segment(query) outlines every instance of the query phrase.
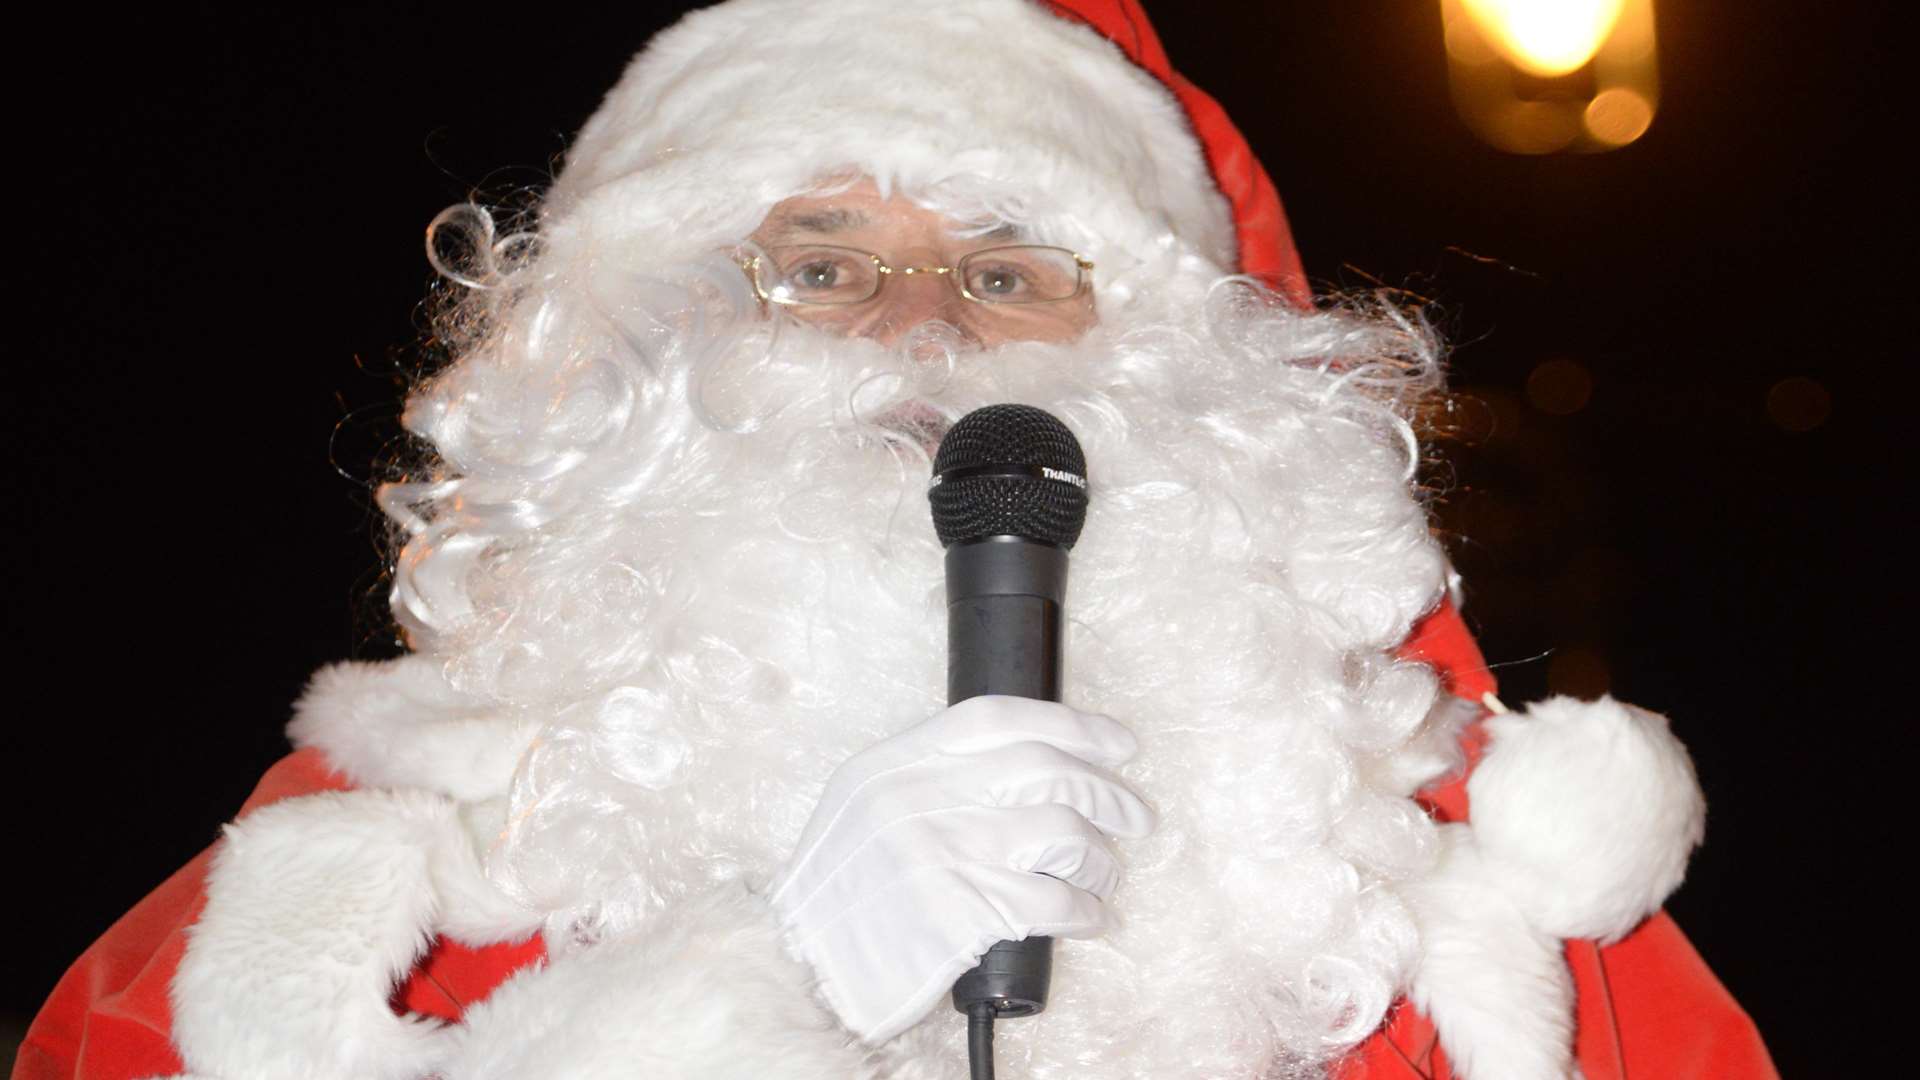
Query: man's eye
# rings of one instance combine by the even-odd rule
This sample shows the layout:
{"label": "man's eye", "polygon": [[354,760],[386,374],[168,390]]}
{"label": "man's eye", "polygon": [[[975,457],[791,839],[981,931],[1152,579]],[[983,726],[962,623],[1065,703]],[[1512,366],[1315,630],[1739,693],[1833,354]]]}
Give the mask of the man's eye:
{"label": "man's eye", "polygon": [[1013,269],[1005,267],[975,268],[968,288],[977,295],[1000,297],[1018,295],[1026,285],[1023,275]]}
{"label": "man's eye", "polygon": [[808,289],[830,289],[838,282],[840,275],[839,268],[830,261],[815,261],[802,264],[789,273],[789,277],[797,286]]}

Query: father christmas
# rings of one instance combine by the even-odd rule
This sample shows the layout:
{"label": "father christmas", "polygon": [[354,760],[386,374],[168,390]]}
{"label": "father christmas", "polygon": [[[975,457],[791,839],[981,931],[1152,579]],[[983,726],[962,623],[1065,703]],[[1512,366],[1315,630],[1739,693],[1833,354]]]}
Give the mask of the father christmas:
{"label": "father christmas", "polygon": [[[1002,1071],[1041,1078],[1772,1076],[1758,1037],[1660,909],[1702,835],[1705,806],[1664,718],[1606,699],[1505,712],[1448,596],[1449,570],[1411,481],[1421,453],[1412,418],[1441,389],[1437,342],[1417,318],[1385,308],[1311,302],[1271,184],[1217,104],[1173,72],[1135,0],[731,1],[687,17],[642,52],[577,139],[533,220],[508,232],[480,206],[453,207],[434,223],[428,249],[450,284],[437,329],[457,355],[412,390],[404,419],[431,455],[379,496],[398,538],[391,600],[409,655],[323,669],[296,710],[294,744],[219,843],[133,911],[73,967],[30,1032],[15,1077],[389,1078],[964,1077],[964,1021],[943,1004],[948,986],[996,939],[1059,937],[1049,1010],[999,1031]],[[926,517],[930,460],[954,419],[996,401],[1045,407],[1078,435],[1091,465],[1091,502],[1067,597],[1065,704],[989,696],[946,707],[942,552]]]}

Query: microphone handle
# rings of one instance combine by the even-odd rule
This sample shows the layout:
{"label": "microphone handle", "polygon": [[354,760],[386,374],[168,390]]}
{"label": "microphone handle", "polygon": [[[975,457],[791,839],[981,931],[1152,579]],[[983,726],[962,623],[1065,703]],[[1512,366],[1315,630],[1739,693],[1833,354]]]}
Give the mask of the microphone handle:
{"label": "microphone handle", "polygon": [[1020,537],[1003,536],[952,545],[945,555],[948,614],[948,704],[985,694],[1003,694],[1050,701],[1060,701],[1061,650],[1060,645],[1061,607],[1066,578],[1067,554],[1062,548]]}
{"label": "microphone handle", "polygon": [[[945,557],[948,610],[948,698],[950,705],[983,694],[1002,694],[1052,701],[1061,700],[1061,615],[1068,556],[1063,548],[1015,536],[997,536],[950,546]],[[1010,1018],[1037,1014],[1046,1008],[1051,974],[1052,938],[1033,935],[1020,941],[999,941],[953,987],[954,1008],[972,1016],[976,1005],[989,1004],[997,1016]]]}

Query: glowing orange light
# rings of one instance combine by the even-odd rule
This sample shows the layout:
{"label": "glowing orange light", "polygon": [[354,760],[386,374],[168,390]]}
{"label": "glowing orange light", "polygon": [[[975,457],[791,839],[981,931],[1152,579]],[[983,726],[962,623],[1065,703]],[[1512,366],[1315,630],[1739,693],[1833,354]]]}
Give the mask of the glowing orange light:
{"label": "glowing orange light", "polygon": [[1484,34],[1509,61],[1530,74],[1546,77],[1566,75],[1589,63],[1612,31],[1622,11],[1624,0],[1463,0],[1464,6]]}
{"label": "glowing orange light", "polygon": [[1658,105],[1659,89],[1651,0],[1441,0],[1450,85],[1457,111],[1480,139],[1514,153],[1541,154],[1565,150],[1602,151],[1624,146],[1641,137],[1651,127]]}

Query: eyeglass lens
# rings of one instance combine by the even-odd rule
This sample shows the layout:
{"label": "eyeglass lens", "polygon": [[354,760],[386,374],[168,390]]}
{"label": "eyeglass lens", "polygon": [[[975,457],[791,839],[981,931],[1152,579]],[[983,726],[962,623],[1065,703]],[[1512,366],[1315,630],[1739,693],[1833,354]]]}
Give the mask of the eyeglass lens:
{"label": "eyeglass lens", "polygon": [[[885,274],[876,256],[862,250],[825,245],[804,245],[769,248],[761,264],[760,287],[775,303],[837,305],[860,303],[877,295]],[[1032,245],[1013,245],[974,252],[960,259],[955,267],[964,296],[989,304],[1040,303],[1068,299],[1081,289],[1081,268],[1073,253],[1061,248]]]}

